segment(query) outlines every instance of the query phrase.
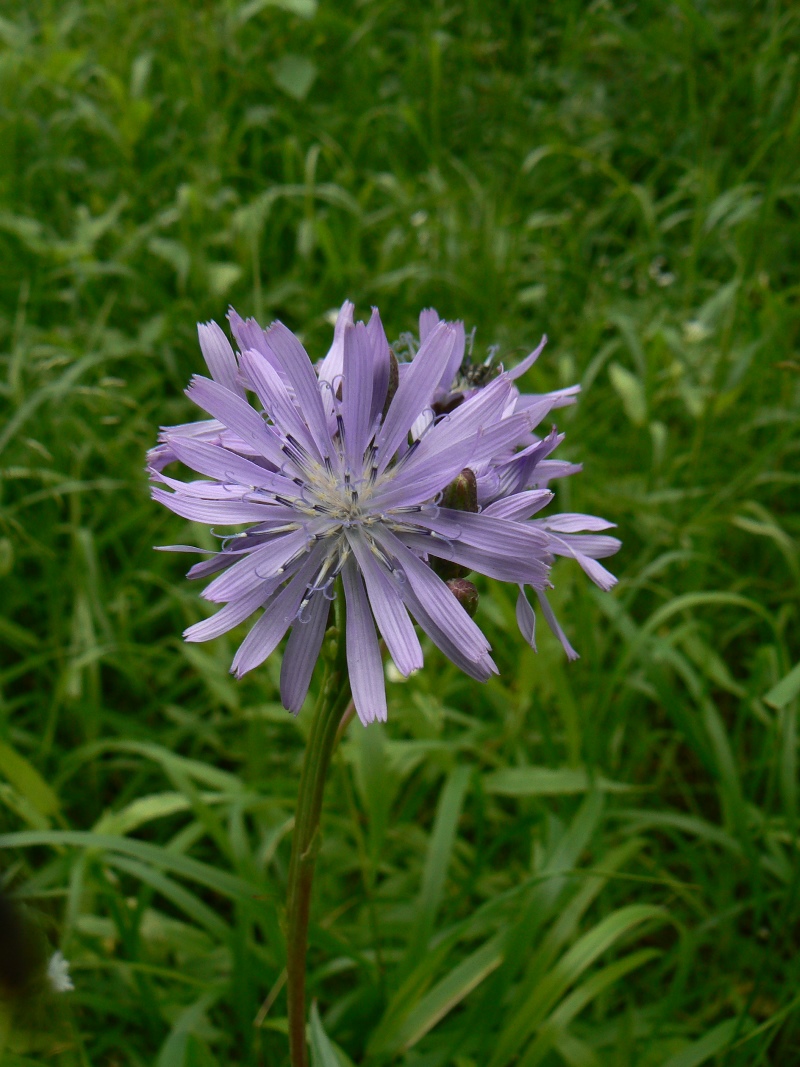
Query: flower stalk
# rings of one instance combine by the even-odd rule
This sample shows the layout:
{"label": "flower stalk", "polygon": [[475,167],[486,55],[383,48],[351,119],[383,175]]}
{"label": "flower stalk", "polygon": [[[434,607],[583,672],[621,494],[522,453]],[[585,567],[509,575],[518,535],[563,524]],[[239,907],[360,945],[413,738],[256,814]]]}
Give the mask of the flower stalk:
{"label": "flower stalk", "polygon": [[351,696],[345,653],[345,614],[340,595],[336,600],[336,626],[329,631],[325,641],[326,672],[314,712],[300,779],[287,888],[287,983],[289,1044],[292,1067],[307,1067],[305,987],[308,928],[315,862],[320,843],[320,818],[326,777],[338,737],[338,730]]}

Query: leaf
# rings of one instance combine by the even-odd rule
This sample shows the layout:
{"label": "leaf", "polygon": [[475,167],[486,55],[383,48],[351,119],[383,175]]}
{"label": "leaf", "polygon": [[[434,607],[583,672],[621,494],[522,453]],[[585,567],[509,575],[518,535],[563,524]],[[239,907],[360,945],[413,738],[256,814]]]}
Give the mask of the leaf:
{"label": "leaf", "polygon": [[300,101],[304,100],[317,76],[317,67],[308,57],[287,53],[279,58],[272,66],[272,75],[277,86],[294,99]]}
{"label": "leaf", "polygon": [[160,764],[167,775],[176,769],[210,788],[225,792],[243,794],[244,787],[240,779],[235,775],[204,762],[179,755],[160,745],[150,742],[128,741],[107,741],[89,745],[79,751],[83,760],[92,760],[102,753],[111,752],[134,753]]}
{"label": "leaf", "polygon": [[109,866],[124,871],[150,886],[205,929],[219,942],[226,943],[231,933],[229,926],[215,911],[207,906],[197,897],[182,886],[163,875],[152,867],[133,860],[111,855],[107,861]]}
{"label": "leaf", "polygon": [[249,0],[249,2],[242,5],[236,13],[235,20],[239,26],[243,25],[250,19],[269,7],[276,7],[290,12],[304,18],[312,18],[316,13],[318,5],[316,0]]}
{"label": "leaf", "polygon": [[374,1051],[395,1053],[412,1047],[503,962],[503,935],[501,934],[487,942],[463,961],[421,999],[394,1031],[382,1034],[382,1042],[376,1044]]}
{"label": "leaf", "polygon": [[738,1023],[737,1019],[731,1019],[717,1025],[700,1038],[664,1062],[660,1067],[697,1067],[728,1046],[737,1030]]}
{"label": "leaf", "polygon": [[572,1021],[591,1001],[631,972],[660,955],[657,949],[643,949],[615,961],[593,975],[565,998],[538,1030],[534,1041],[520,1063],[520,1067],[537,1067],[553,1046],[557,1045],[558,1040]]}
{"label": "leaf", "polygon": [[206,267],[208,286],[212,296],[221,297],[225,295],[241,277],[243,272],[242,268],[238,264],[223,262],[209,262]]}
{"label": "leaf", "polygon": [[138,798],[118,812],[105,812],[93,828],[93,832],[103,834],[114,834],[125,835],[151,821],[184,811],[190,810],[190,803],[183,794],[176,792],[166,792]]}
{"label": "leaf", "polygon": [[453,771],[442,791],[429,843],[420,895],[415,908],[417,920],[410,937],[406,953],[405,966],[401,968],[401,974],[414,965],[425,950],[434,928],[436,916],[440,905],[462,806],[472,769],[467,766],[460,766]]}
{"label": "leaf", "polygon": [[619,909],[599,922],[586,933],[560,958],[522,999],[521,1004],[518,999],[510,1018],[500,1035],[489,1067],[500,1067],[515,1056],[566,992],[600,956],[622,937],[626,936],[643,923],[653,921],[666,922],[669,914],[663,909],[652,905],[630,905]]}
{"label": "leaf", "polygon": [[174,269],[180,286],[185,285],[191,266],[191,255],[188,249],[178,241],[154,236],[148,242],[147,248],[152,254],[165,262]]}
{"label": "leaf", "polygon": [[506,796],[546,796],[575,795],[594,789],[607,792],[619,793],[631,790],[632,786],[622,783],[611,781],[602,777],[590,778],[585,769],[575,768],[518,767],[506,768],[487,774],[484,778],[484,787],[487,793]]}
{"label": "leaf", "polygon": [[239,878],[201,862],[159,846],[119,836],[80,831],[54,831],[26,831],[0,835],[0,848],[23,848],[44,845],[54,847],[73,847],[104,851],[117,852],[136,858],[157,868],[162,868],[205,886],[223,895],[242,900],[251,900],[260,892],[259,888]]}
{"label": "leaf", "polygon": [[381,723],[376,723],[368,730],[356,731],[354,744],[347,746],[348,756],[358,755],[355,767],[357,788],[368,820],[369,859],[373,870],[377,868],[389,823],[389,815],[399,782],[387,767],[385,730]]}
{"label": "leaf", "polygon": [[777,710],[781,710],[800,694],[800,662],[790,672],[766,693],[763,698],[764,702]]}
{"label": "leaf", "polygon": [[8,744],[0,740],[0,771],[22,796],[42,815],[46,817],[55,815],[59,810],[59,798],[29,761]]}
{"label": "leaf", "polygon": [[734,280],[722,286],[702,305],[697,314],[696,319],[700,325],[708,330],[716,329],[720,324],[724,316],[729,310],[734,301],[740,286],[739,278]]}
{"label": "leaf", "polygon": [[223,988],[207,992],[180,1014],[174,1024],[171,1032],[162,1046],[155,1067],[184,1067],[187,1063],[187,1050],[189,1046],[189,1037],[196,1030],[207,1025],[205,1018],[206,1012],[222,994]]}
{"label": "leaf", "polygon": [[715,592],[700,591],[676,596],[652,614],[640,632],[641,636],[657,631],[667,619],[680,612],[701,606],[714,605],[724,605],[746,608],[765,620],[771,628],[774,624],[774,620],[768,611],[759,603],[752,599],[733,592],[723,591]]}
{"label": "leaf", "polygon": [[184,642],[180,647],[181,652],[201,676],[208,689],[211,696],[233,712],[238,712],[240,705],[240,691],[234,683],[228,669],[229,663],[215,651],[210,652],[195,645]]}
{"label": "leaf", "polygon": [[762,203],[762,196],[756,192],[758,187],[753,183],[743,183],[725,191],[713,201],[708,210],[703,226],[704,232],[709,233],[718,225],[725,229],[757,213]]}
{"label": "leaf", "polygon": [[615,361],[609,365],[609,376],[612,386],[621,399],[626,415],[635,426],[643,426],[647,417],[647,402],[643,385],[638,377],[620,364]]}
{"label": "leaf", "polygon": [[38,830],[46,830],[50,825],[49,820],[38,811],[29,801],[10,785],[0,780],[0,802],[13,812],[33,829]]}
{"label": "leaf", "polygon": [[340,1061],[336,1053],[333,1045],[326,1033],[320,1018],[316,1000],[312,1004],[310,1015],[310,1027],[309,1025],[312,1067],[341,1067]]}

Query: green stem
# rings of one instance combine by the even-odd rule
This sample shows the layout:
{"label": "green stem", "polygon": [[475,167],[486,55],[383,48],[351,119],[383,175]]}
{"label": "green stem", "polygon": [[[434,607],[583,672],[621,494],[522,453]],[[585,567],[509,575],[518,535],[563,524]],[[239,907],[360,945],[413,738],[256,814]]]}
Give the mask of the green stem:
{"label": "green stem", "polygon": [[340,606],[341,594],[337,599],[337,628],[325,638],[329,651],[325,677],[315,709],[305,753],[299,788],[288,880],[287,915],[287,982],[289,1043],[292,1067],[307,1067],[305,989],[307,937],[314,868],[320,841],[319,825],[325,781],[337,738],[337,731],[350,698],[350,688],[346,665],[344,623],[344,611]]}

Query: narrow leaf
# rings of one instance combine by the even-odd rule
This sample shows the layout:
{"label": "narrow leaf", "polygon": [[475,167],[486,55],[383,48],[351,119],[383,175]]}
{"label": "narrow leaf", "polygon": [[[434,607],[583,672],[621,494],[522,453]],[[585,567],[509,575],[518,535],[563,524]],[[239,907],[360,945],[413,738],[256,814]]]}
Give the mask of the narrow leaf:
{"label": "narrow leaf", "polygon": [[316,1001],[314,1001],[311,1008],[309,1029],[312,1067],[340,1067],[340,1062],[337,1056],[333,1045],[325,1031],[320,1017]]}
{"label": "narrow leaf", "polygon": [[58,797],[29,761],[8,744],[0,741],[0,771],[6,778],[29,802],[44,817],[55,815],[59,809]]}
{"label": "narrow leaf", "polygon": [[634,788],[626,784],[612,781],[601,777],[591,779],[584,768],[576,768],[517,767],[502,769],[484,776],[484,787],[486,792],[498,795],[511,796],[545,796],[572,795],[586,792],[590,789],[619,793]]}
{"label": "narrow leaf", "polygon": [[702,1037],[689,1045],[678,1053],[669,1057],[660,1067],[697,1067],[707,1061],[729,1045],[737,1029],[738,1023],[736,1019],[729,1019],[713,1028]]}

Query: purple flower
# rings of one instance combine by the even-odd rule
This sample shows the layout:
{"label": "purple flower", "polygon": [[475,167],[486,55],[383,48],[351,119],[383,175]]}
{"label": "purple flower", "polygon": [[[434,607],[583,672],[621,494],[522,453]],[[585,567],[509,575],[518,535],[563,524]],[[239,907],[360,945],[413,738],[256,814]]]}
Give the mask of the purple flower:
{"label": "purple flower", "polygon": [[[364,723],[386,719],[386,700],[377,627],[398,670],[406,676],[423,665],[422,648],[412,619],[456,665],[481,682],[497,671],[487,639],[431,564],[438,559],[520,586],[517,615],[523,635],[534,644],[534,614],[523,589],[535,589],[545,615],[570,656],[575,656],[544,598],[554,555],[573,555],[597,583],[608,589],[615,579],[595,560],[616,550],[620,542],[593,533],[610,525],[592,517],[570,515],[531,519],[553,497],[544,483],[579,469],[547,458],[561,439],[553,432],[541,440],[532,430],[549,410],[573,399],[575,389],[534,397],[520,395],[513,380],[534,361],[542,346],[512,373],[499,370],[485,385],[464,381],[464,325],[441,321],[432,309],[420,317],[421,344],[411,359],[392,374],[393,357],[376,309],[367,325],[353,322],[351,303],[344,304],[330,351],[316,370],[298,339],[278,321],[265,331],[253,320],[243,321],[231,310],[229,320],[241,352],[236,355],[216,323],[199,326],[200,343],[212,378],[194,377],[186,394],[212,419],[165,429],[149,457],[154,497],[186,519],[225,526],[252,525],[223,539],[222,550],[190,569],[189,577],[213,577],[203,596],[224,607],[184,633],[187,641],[205,641],[227,632],[260,608],[264,609],[234,656],[232,670],[238,677],[264,662],[291,629],[281,668],[281,699],[289,711],[300,711],[321,646],[336,582],[340,575],[345,597],[347,662],[356,710]],[[442,494],[466,467],[475,472],[480,512],[441,507]],[[166,475],[163,468],[177,459],[204,479],[184,483]],[[246,399],[249,391],[258,399],[258,410]]]}

